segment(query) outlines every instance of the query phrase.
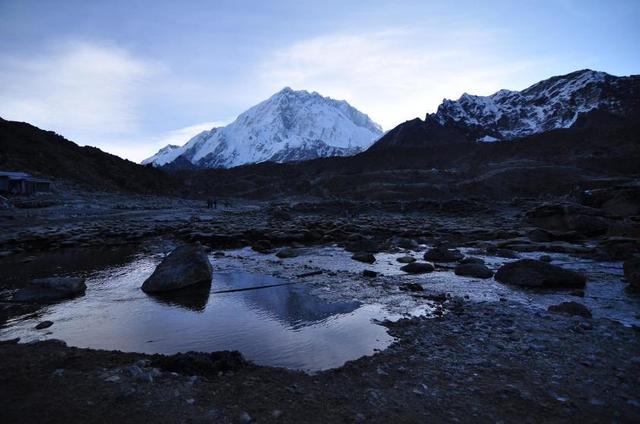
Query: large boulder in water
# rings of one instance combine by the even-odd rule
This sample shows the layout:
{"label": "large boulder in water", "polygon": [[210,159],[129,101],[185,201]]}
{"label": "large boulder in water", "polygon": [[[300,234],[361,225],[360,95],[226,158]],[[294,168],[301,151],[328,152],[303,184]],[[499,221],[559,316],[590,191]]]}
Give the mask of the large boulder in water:
{"label": "large boulder in water", "polygon": [[149,293],[155,293],[176,290],[196,284],[210,281],[212,277],[212,267],[205,251],[200,245],[186,245],[177,248],[163,260],[153,273],[142,285],[142,290]]}
{"label": "large boulder in water", "polygon": [[575,271],[567,270],[551,264],[537,260],[529,259],[524,259],[505,264],[498,270],[495,276],[495,280],[505,284],[509,284],[521,286],[543,288],[570,287],[584,287],[586,280],[585,276]]}
{"label": "large boulder in water", "polygon": [[34,279],[25,287],[17,291],[13,297],[13,301],[22,302],[28,302],[45,303],[72,298],[83,294],[86,290],[86,284],[82,278],[70,277],[50,277],[48,278]]}

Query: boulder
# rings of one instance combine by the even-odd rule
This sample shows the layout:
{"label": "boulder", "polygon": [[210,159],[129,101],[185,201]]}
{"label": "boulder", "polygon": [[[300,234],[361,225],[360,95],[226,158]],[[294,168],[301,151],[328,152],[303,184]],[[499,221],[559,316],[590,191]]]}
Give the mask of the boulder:
{"label": "boulder", "polygon": [[34,279],[25,287],[17,291],[13,296],[13,300],[19,302],[29,302],[44,303],[67,299],[75,297],[84,294],[86,290],[86,284],[82,278],[70,277],[49,277],[51,278]]}
{"label": "boulder", "polygon": [[406,264],[411,263],[417,261],[415,260],[417,259],[412,256],[403,256],[398,258],[397,257],[397,262]]}
{"label": "boulder", "polygon": [[501,283],[528,287],[546,288],[567,287],[584,287],[586,280],[585,276],[575,271],[567,270],[551,264],[536,260],[530,259],[523,259],[503,265],[496,273],[495,279]]}
{"label": "boulder", "polygon": [[280,250],[276,253],[277,257],[282,259],[287,258],[293,258],[298,256],[298,254],[294,249],[288,248],[284,248]]}
{"label": "boulder", "polygon": [[361,262],[368,263],[370,264],[375,262],[375,260],[376,260],[374,255],[369,253],[354,253],[351,258],[354,260]]}
{"label": "boulder", "polygon": [[253,243],[251,247],[252,247],[252,249],[260,253],[269,253],[273,250],[273,246],[271,242],[267,240],[262,239],[264,240],[259,240]]}
{"label": "boulder", "polygon": [[39,323],[33,328],[38,329],[45,329],[50,327],[54,324],[53,323],[52,321],[43,321]]}
{"label": "boulder", "polygon": [[449,249],[445,247],[435,247],[427,251],[424,255],[424,259],[428,261],[437,262],[455,262],[460,260],[464,258],[464,255],[456,249]]}
{"label": "boulder", "polygon": [[463,276],[486,279],[493,277],[493,272],[485,265],[481,263],[466,263],[457,265],[454,271],[456,275]]}
{"label": "boulder", "polygon": [[484,264],[485,262],[483,259],[474,257],[464,257],[460,262],[460,264]]}
{"label": "boulder", "polygon": [[404,272],[412,274],[416,274],[429,273],[434,271],[434,265],[430,263],[426,262],[412,262],[400,268]]}
{"label": "boulder", "polygon": [[378,273],[374,271],[370,270],[363,270],[362,276],[369,278],[373,278],[377,277]]}
{"label": "boulder", "polygon": [[623,266],[624,270],[624,275],[627,282],[628,282],[631,289],[640,291],[640,256],[636,256],[632,258],[625,261]]}
{"label": "boulder", "polygon": [[200,245],[186,245],[177,248],[163,260],[153,273],[142,285],[142,290],[149,293],[172,291],[193,285],[199,283],[210,282],[212,277],[212,267],[205,251]]}
{"label": "boulder", "polygon": [[563,302],[559,304],[549,306],[547,310],[552,313],[563,314],[574,316],[580,316],[591,319],[592,315],[589,309],[585,306],[576,302],[570,301],[568,302]]}

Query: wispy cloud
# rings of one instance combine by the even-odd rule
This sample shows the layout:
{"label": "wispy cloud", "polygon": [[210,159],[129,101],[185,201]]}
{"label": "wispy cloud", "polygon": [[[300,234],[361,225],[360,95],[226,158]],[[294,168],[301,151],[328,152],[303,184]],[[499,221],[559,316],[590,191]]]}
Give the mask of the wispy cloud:
{"label": "wispy cloud", "polygon": [[445,33],[426,30],[415,31],[399,30],[354,34],[331,34],[298,42],[275,52],[263,66],[261,70],[263,81],[274,89],[287,85],[294,87],[316,90],[322,94],[345,99],[368,114],[388,130],[401,122],[434,110],[444,97],[458,97],[465,91],[480,94],[488,94],[504,87],[505,81],[517,81],[517,75],[539,63],[539,59],[512,60],[501,58],[497,51],[500,40],[504,35],[496,31],[477,31],[453,29]]}
{"label": "wispy cloud", "polygon": [[70,138],[80,138],[89,143],[94,136],[115,136],[128,134],[137,129],[140,101],[144,86],[159,68],[157,64],[135,58],[125,51],[114,47],[82,42],[70,42],[55,46],[40,55],[25,57],[5,57],[0,60],[0,115],[7,119],[25,120],[42,127],[58,131]]}

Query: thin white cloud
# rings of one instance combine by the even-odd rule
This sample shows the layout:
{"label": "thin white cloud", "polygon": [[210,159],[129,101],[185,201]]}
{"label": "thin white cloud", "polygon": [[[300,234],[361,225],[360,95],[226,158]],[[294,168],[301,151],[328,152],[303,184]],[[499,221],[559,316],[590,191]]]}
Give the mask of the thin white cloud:
{"label": "thin white cloud", "polygon": [[74,41],[56,44],[38,55],[5,57],[0,58],[0,116],[9,120],[25,121],[44,129],[52,130],[79,144],[96,146],[103,150],[137,162],[153,154],[160,148],[168,144],[183,144],[198,132],[220,125],[220,122],[206,122],[156,134],[146,127],[145,114],[151,114],[160,101],[169,106],[187,102],[203,90],[194,83],[178,79],[161,63],[136,57],[125,50],[106,44]]}
{"label": "thin white cloud", "polygon": [[7,119],[23,120],[45,128],[57,131],[70,138],[90,141],[92,136],[119,135],[134,132],[138,125],[138,107],[143,88],[148,79],[156,72],[157,65],[134,57],[123,50],[110,46],[102,46],[85,42],[72,42],[59,45],[42,54],[29,57],[6,57],[0,61],[0,115]]}
{"label": "thin white cloud", "polygon": [[476,94],[489,94],[501,88],[517,88],[505,86],[505,82],[520,83],[522,72],[533,67],[538,61],[501,59],[495,48],[504,34],[494,31],[457,30],[453,28],[445,33],[425,30],[417,31],[395,30],[358,34],[332,34],[301,41],[275,52],[264,64],[260,71],[264,82],[274,90],[289,85],[297,89],[315,90],[324,95],[345,99],[388,129],[406,120],[434,111],[443,98],[456,98],[466,91]]}

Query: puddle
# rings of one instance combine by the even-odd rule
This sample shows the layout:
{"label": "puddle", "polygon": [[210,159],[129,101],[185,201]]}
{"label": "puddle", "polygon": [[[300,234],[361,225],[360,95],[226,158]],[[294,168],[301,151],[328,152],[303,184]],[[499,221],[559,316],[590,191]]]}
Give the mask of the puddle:
{"label": "puddle", "polygon": [[[384,327],[375,323],[376,319],[394,318],[381,305],[361,304],[357,302],[327,302],[310,294],[305,284],[292,284],[255,290],[221,293],[213,292],[242,288],[291,283],[287,280],[266,275],[237,272],[214,273],[212,286],[198,287],[177,296],[150,297],[138,288],[152,272],[158,262],[150,258],[141,258],[122,266],[98,272],[87,280],[87,293],[83,297],[42,308],[37,315],[14,319],[0,330],[0,339],[21,338],[23,342],[48,338],[62,339],[72,346],[135,352],[171,354],[188,351],[238,350],[248,359],[258,364],[310,371],[315,371],[339,367],[347,361],[371,354],[390,345],[394,341]],[[43,320],[53,321],[55,325],[45,330],[34,330],[36,323]]]}

